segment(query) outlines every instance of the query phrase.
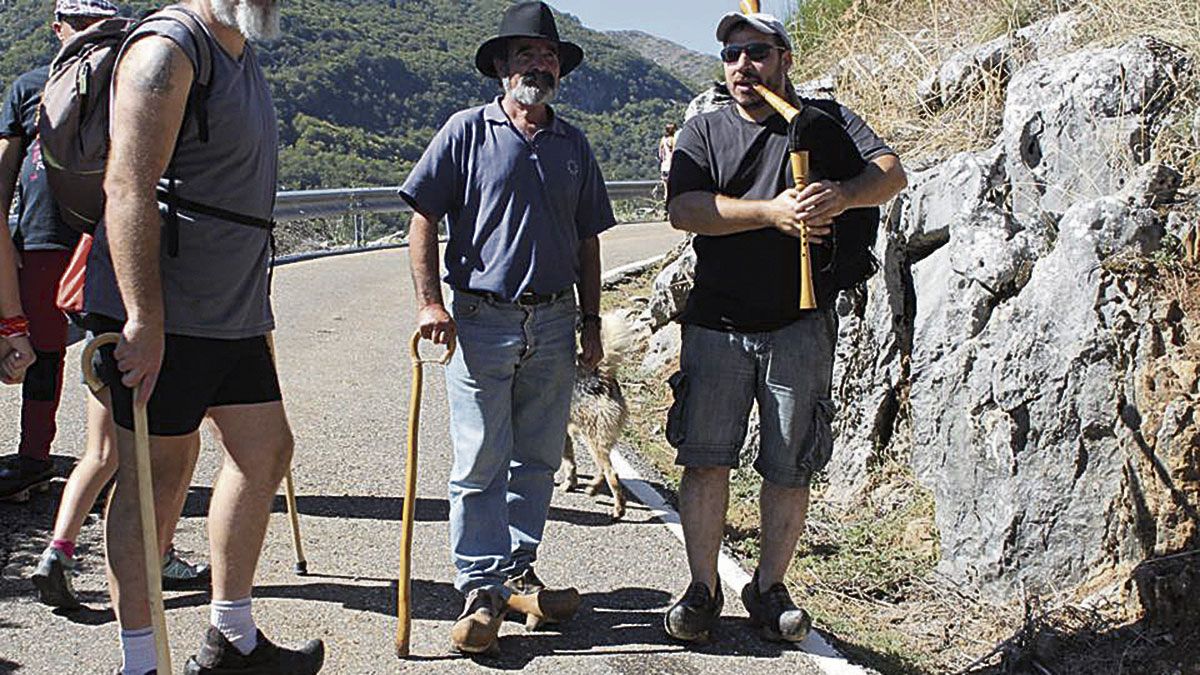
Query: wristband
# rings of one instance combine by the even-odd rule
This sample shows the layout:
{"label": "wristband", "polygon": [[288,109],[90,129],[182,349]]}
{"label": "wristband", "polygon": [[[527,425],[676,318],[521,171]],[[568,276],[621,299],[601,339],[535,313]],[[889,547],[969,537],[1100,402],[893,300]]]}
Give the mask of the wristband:
{"label": "wristband", "polygon": [[601,321],[601,317],[596,314],[582,314],[580,321],[581,324],[585,324],[591,322],[599,324]]}
{"label": "wristband", "polygon": [[29,336],[29,323],[26,317],[22,315],[16,315],[16,316],[0,319],[0,338],[11,338]]}

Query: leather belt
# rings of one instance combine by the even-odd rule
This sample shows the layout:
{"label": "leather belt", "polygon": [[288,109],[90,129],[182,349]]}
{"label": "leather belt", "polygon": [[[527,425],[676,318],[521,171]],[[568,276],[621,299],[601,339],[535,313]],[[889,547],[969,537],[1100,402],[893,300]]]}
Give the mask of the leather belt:
{"label": "leather belt", "polygon": [[574,290],[570,288],[554,293],[542,294],[527,291],[510,300],[494,292],[469,289],[455,289],[456,292],[483,298],[499,304],[513,304],[521,306],[533,306],[551,303],[568,296]]}

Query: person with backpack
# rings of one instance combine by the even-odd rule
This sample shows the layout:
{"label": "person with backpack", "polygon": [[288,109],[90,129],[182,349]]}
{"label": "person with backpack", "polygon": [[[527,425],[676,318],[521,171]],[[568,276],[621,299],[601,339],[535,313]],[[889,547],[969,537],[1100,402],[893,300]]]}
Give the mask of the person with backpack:
{"label": "person with backpack", "polygon": [[[37,111],[49,73],[49,65],[24,72],[10,85],[0,110],[0,207],[7,218],[15,196],[18,200],[17,215],[11,238],[19,253],[19,287],[29,335],[36,358],[25,372],[22,390],[21,438],[17,456],[11,464],[0,469],[0,500],[27,495],[31,488],[49,483],[54,474],[49,452],[57,431],[56,416],[61,395],[68,322],[54,303],[58,284],[80,235],[61,220],[45,179],[45,168],[36,131]],[[53,31],[61,43],[96,22],[115,15],[118,9],[106,0],[59,0],[55,5]]]}
{"label": "person with backpack", "polygon": [[[669,220],[675,228],[695,233],[695,281],[683,312],[680,370],[669,378],[674,397],[664,432],[683,469],[679,498],[691,583],[663,618],[668,635],[689,642],[708,640],[721,612],[723,595],[717,567],[728,502],[730,469],[737,468],[753,401],[759,402],[760,448],[753,468],[761,475],[761,554],[752,580],[740,593],[751,620],[770,640],[803,641],[812,621],[791,599],[783,580],[804,527],[812,475],[826,466],[832,451],[831,383],[838,321],[833,304],[839,290],[861,284],[872,269],[869,245],[880,220],[876,206],[894,197],[908,182],[898,157],[857,115],[835,102],[795,98],[787,78],[793,56],[791,39],[782,23],[767,13],[728,13],[716,28],[731,105],[690,118],[680,133],[669,177]],[[813,107],[802,117],[814,119],[820,133],[810,134],[811,181],[803,190],[794,189],[789,170],[789,125],[755,89],[759,83],[796,107]],[[800,310],[800,233],[806,223],[814,254],[817,309]]]}
{"label": "person with backpack", "polygon": [[269,272],[273,247],[272,216],[278,169],[278,127],[270,91],[251,40],[271,40],[279,36],[279,0],[189,0],[144,19],[126,38],[113,75],[103,213],[88,261],[84,305],[92,333],[119,332],[120,342],[98,350],[98,372],[111,391],[119,464],[106,522],[106,546],[114,606],[119,623],[124,675],[155,673],[158,667],[142,555],[138,494],[134,470],[133,396],[147,404],[158,527],[177,515],[169,495],[190,481],[189,443],[205,415],[210,419],[226,456],[212,492],[208,521],[213,575],[210,623],[198,651],[183,667],[187,675],[254,673],[316,674],[324,663],[324,644],[316,639],[295,650],[277,647],[256,627],[250,593],[274,496],[292,458],[293,442],[268,341],[274,322],[269,295]]}
{"label": "person with backpack", "polygon": [[[9,498],[53,477],[48,453],[55,434],[55,417],[61,390],[68,322],[54,300],[59,281],[81,234],[77,227],[64,220],[50,186],[37,120],[42,94],[50,76],[51,66],[42,66],[21,75],[10,88],[0,114],[0,204],[6,214],[15,191],[18,201],[15,238],[21,245],[20,287],[22,299],[15,312],[3,307],[4,317],[24,315],[19,306],[30,308],[27,326],[36,353],[18,348],[15,353],[36,354],[39,360],[26,374],[23,393],[22,440],[17,464],[0,477],[0,498]],[[68,610],[80,607],[71,583],[76,537],[97,496],[116,471],[113,433],[107,410],[100,397],[88,397],[88,433],[86,450],[67,481],[52,537],[32,577],[43,603]],[[62,44],[72,41],[99,22],[117,17],[118,8],[105,0],[57,0],[51,29]],[[190,588],[208,582],[208,566],[186,562],[169,543],[164,552],[163,579],[168,588]],[[180,508],[187,492],[178,494]],[[197,435],[193,459],[200,444]]]}

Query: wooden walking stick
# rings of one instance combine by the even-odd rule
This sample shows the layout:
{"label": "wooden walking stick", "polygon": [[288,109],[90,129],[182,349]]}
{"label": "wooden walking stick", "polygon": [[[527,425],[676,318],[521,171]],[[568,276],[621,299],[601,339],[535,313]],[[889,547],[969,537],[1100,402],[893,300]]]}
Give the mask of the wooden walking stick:
{"label": "wooden walking stick", "polygon": [[420,357],[419,346],[422,336],[418,329],[410,340],[410,356],[412,364],[412,382],[408,426],[408,445],[406,459],[405,495],[402,507],[402,535],[398,587],[398,620],[395,638],[395,650],[398,658],[407,658],[410,650],[411,624],[411,552],[417,488],[417,451],[419,435],[419,420],[423,381],[423,363],[448,364],[454,353],[456,345],[452,339],[448,344],[446,353],[439,360],[424,360]]}
{"label": "wooden walking stick", "polygon": [[[142,544],[149,604],[157,654],[157,671],[163,673],[173,673],[171,661],[161,582],[162,561],[157,532],[146,404],[139,402],[141,386],[133,389],[133,407],[135,450],[133,459],[141,526]],[[86,345],[82,354],[82,368],[85,380],[94,393],[106,386],[99,379],[92,366],[95,353],[100,346],[117,343],[122,336],[117,333],[107,333],[98,336]]]}
{"label": "wooden walking stick", "polygon": [[[289,463],[284,479],[285,497],[289,517],[292,539],[296,561],[294,565],[294,573],[303,576],[308,574],[307,562],[304,556],[300,530],[300,526],[295,493],[292,465]],[[275,346],[272,332],[266,335],[267,345],[272,359],[277,365]]]}
{"label": "wooden walking stick", "polygon": [[296,502],[295,490],[292,469],[290,464],[285,475],[285,498],[289,515],[290,525],[295,556],[294,573],[301,576],[308,575],[307,562],[304,555],[301,537],[299,519]]}
{"label": "wooden walking stick", "polygon": [[[785,100],[760,83],[753,87],[789,124],[789,155],[796,190],[803,190],[808,183],[809,167],[809,153],[800,146],[801,129],[799,122],[800,111]],[[817,305],[813,283],[811,247],[809,240],[809,232],[807,224],[802,222],[800,229],[801,233],[800,240],[801,247],[800,256],[800,296],[799,305],[802,310],[815,309]]]}

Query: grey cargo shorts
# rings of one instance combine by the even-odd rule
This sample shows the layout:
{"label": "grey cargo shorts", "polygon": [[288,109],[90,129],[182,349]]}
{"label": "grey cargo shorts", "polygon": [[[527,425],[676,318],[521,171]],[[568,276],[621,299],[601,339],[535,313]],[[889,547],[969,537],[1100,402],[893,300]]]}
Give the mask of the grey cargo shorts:
{"label": "grey cargo shorts", "polygon": [[688,324],[683,325],[680,370],[669,379],[675,399],[667,415],[666,438],[677,451],[676,464],[686,467],[715,466],[737,468],[752,404],[757,399],[760,416],[760,449],[753,468],[767,481],[785,487],[805,487],[828,462],[832,453],[831,423],[835,411],[830,392],[838,321],[832,310],[811,312],[790,325],[771,332],[751,333],[724,332]]}

